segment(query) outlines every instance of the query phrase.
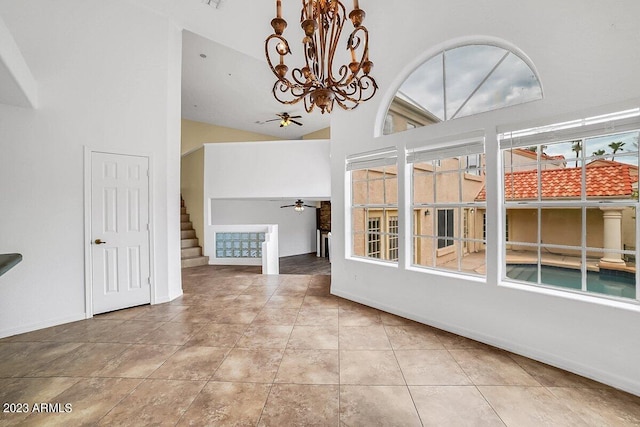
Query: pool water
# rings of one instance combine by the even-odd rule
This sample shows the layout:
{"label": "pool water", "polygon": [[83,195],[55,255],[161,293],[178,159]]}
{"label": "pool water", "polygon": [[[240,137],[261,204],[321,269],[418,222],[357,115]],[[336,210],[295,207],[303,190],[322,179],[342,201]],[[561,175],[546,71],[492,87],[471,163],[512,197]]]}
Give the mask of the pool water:
{"label": "pool water", "polygon": [[[636,299],[635,278],[631,273],[620,275],[608,274],[591,271],[587,271],[587,290],[590,292],[632,299]],[[580,270],[541,265],[541,284],[565,288],[580,290],[582,287]],[[534,283],[538,283],[538,265],[513,265],[507,265],[507,277],[516,280]]]}

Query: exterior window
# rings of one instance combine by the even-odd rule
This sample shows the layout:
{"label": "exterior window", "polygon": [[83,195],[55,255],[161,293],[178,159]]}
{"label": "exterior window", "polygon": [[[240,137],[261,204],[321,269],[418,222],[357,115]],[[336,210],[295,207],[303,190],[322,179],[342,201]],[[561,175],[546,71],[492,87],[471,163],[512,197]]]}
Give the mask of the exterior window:
{"label": "exterior window", "polygon": [[484,213],[483,216],[483,239],[486,240],[486,213]]}
{"label": "exterior window", "polygon": [[505,231],[505,279],[568,290],[617,298],[638,299],[636,266],[638,237],[636,214],[638,207],[638,131],[602,135],[588,129],[581,133],[574,130],[569,138],[561,139],[563,132],[555,132],[556,141],[549,142],[547,135],[539,131],[516,141],[508,136],[502,140],[505,226],[509,222]]}
{"label": "exterior window", "polygon": [[507,213],[505,216],[505,240],[508,241],[509,241],[509,216]]}
{"label": "exterior window", "polygon": [[388,241],[389,255],[389,259],[394,261],[398,261],[398,234],[399,230],[398,217],[399,216],[395,215],[389,217],[388,224]]}
{"label": "exterior window", "polygon": [[437,211],[438,215],[437,220],[438,238],[439,236],[437,245],[438,249],[453,245],[454,243],[453,239],[454,235],[454,209],[440,209]]}
{"label": "exterior window", "polygon": [[398,181],[395,149],[371,154],[356,155],[347,159],[347,169],[350,173],[351,187],[351,254],[355,257],[372,258],[384,261],[392,261],[397,262],[398,258]]}
{"label": "exterior window", "polygon": [[367,256],[373,258],[381,258],[381,237],[380,218],[369,218],[368,222],[367,237]]}
{"label": "exterior window", "polygon": [[466,169],[467,173],[475,175],[480,175],[481,171],[481,155],[471,155],[465,157]]}
{"label": "exterior window", "polygon": [[[411,167],[413,226],[413,265],[417,266],[484,276],[486,259],[485,252],[485,237],[483,227],[483,214],[487,208],[484,200],[478,200],[478,195],[484,192],[484,176],[482,164],[482,153],[484,149],[484,136],[476,136],[467,143],[455,146],[454,142],[443,149],[416,149],[408,153],[407,160]],[[467,159],[476,159],[475,163]]]}

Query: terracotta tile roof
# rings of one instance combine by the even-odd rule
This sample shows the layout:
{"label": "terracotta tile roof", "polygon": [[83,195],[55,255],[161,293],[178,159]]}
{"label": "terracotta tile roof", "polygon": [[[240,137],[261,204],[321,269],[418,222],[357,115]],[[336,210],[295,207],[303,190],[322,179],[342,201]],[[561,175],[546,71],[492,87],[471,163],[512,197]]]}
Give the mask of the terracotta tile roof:
{"label": "terracotta tile roof", "polygon": [[[633,191],[633,184],[638,181],[637,167],[616,162],[612,164],[596,164],[586,167],[586,192],[588,197],[629,197]],[[581,168],[560,168],[541,171],[542,199],[570,199],[581,198]],[[505,174],[505,200],[531,200],[537,198],[537,170],[528,170]],[[486,200],[486,188],[482,188],[475,200]]]}

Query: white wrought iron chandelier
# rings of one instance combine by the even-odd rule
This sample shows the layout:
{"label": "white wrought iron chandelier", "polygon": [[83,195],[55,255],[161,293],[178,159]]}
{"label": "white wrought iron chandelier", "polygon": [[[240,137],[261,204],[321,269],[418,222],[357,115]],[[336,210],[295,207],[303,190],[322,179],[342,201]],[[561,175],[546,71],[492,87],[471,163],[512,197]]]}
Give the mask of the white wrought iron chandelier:
{"label": "white wrought iron chandelier", "polygon": [[[351,62],[335,68],[334,57],[347,15],[345,6],[338,0],[302,0],[301,25],[305,35],[302,40],[305,63],[301,68],[293,68],[290,74],[284,56],[291,53],[288,41],[282,35],[288,23],[282,18],[281,0],[276,0],[277,16],[270,22],[275,32],[265,40],[265,53],[269,66],[277,79],[272,90],[274,97],[283,104],[294,104],[303,100],[306,111],[310,113],[317,106],[323,112],[331,112],[335,103],[346,110],[354,109],[361,103],[370,99],[377,90],[377,84],[369,74],[373,66],[368,55],[368,31],[362,24],[366,13],[360,8],[358,0],[354,0],[354,7],[348,16],[354,27],[348,38],[346,49],[350,52]],[[278,61],[272,61],[272,55],[277,55]]]}

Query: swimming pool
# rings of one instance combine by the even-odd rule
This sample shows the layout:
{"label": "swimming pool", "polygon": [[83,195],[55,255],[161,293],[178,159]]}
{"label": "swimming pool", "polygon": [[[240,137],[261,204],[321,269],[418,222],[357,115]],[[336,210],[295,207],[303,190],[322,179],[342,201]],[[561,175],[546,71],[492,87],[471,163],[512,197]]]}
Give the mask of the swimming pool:
{"label": "swimming pool", "polygon": [[[602,272],[587,271],[587,290],[590,292],[626,298],[636,299],[635,282],[635,278],[631,273],[621,274]],[[565,288],[580,290],[582,287],[580,270],[541,265],[541,280],[540,284]],[[507,266],[507,277],[516,280],[534,283],[538,283],[538,266],[529,264],[512,264]]]}

